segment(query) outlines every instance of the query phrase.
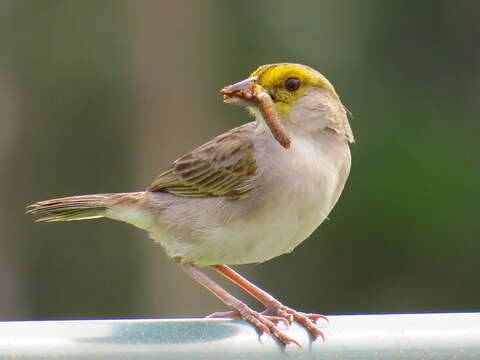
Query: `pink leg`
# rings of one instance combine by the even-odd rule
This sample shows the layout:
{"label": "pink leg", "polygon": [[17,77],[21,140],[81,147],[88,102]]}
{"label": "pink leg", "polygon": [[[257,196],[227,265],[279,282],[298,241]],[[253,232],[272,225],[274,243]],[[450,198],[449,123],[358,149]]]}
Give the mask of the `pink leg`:
{"label": "pink leg", "polygon": [[284,320],[279,317],[265,314],[261,314],[251,309],[245,304],[233,296],[200,271],[197,267],[190,265],[182,265],[183,270],[195,280],[211,292],[234,311],[230,312],[222,313],[215,313],[210,317],[220,317],[241,318],[247,321],[256,327],[260,333],[267,333],[272,335],[278,339],[282,344],[286,345],[292,343],[302,348],[301,344],[292,338],[288,336],[276,328],[276,323]]}
{"label": "pink leg", "polygon": [[296,321],[308,329],[311,334],[315,339],[321,337],[324,342],[325,338],[321,330],[316,327],[314,323],[321,318],[328,321],[328,320],[324,315],[316,314],[307,314],[299,312],[289,308],[282,304],[276,299],[243,277],[232,269],[225,265],[214,265],[213,268],[227,278],[243,289],[255,298],[267,308],[262,314],[271,316],[282,317],[291,323],[292,321]]}

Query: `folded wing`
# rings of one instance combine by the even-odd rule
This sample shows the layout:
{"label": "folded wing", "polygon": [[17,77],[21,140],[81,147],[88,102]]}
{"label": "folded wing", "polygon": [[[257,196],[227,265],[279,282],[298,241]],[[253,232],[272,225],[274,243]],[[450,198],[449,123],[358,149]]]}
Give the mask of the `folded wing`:
{"label": "folded wing", "polygon": [[175,161],[170,168],[161,174],[147,190],[154,192],[164,192],[187,197],[212,197],[223,196],[235,199],[245,198],[250,194],[254,187],[253,179],[256,173],[255,151],[252,140],[254,128],[254,123],[248,123],[217,137]]}

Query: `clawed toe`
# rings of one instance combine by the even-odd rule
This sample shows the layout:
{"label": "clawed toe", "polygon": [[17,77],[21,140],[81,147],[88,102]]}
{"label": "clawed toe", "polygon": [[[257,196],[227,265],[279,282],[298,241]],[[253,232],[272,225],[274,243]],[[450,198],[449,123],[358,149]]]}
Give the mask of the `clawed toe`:
{"label": "clawed toe", "polygon": [[268,307],[261,313],[256,312],[248,308],[243,309],[242,313],[238,311],[216,312],[206,317],[211,318],[220,318],[243,319],[254,325],[261,334],[265,333],[273,335],[285,345],[293,343],[301,348],[303,347],[298,342],[277,329],[277,325],[281,322],[289,326],[294,320],[306,328],[314,339],[321,338],[324,343],[325,339],[323,332],[314,323],[320,319],[329,320],[324,315],[298,312],[285,306],[281,305]]}
{"label": "clawed toe", "polygon": [[325,337],[323,333],[314,323],[319,319],[325,319],[328,323],[328,319],[324,315],[318,314],[307,314],[300,312],[298,312],[285,306],[280,303],[274,303],[266,307],[268,308],[261,314],[267,314],[270,316],[281,317],[287,320],[290,325],[294,320],[305,327],[310,333],[313,338],[316,339],[320,337],[325,343]]}
{"label": "clawed toe", "polygon": [[276,325],[277,325],[281,322],[288,326],[291,324],[286,318],[276,316],[264,315],[261,313],[263,316],[272,322]]}
{"label": "clawed toe", "polygon": [[322,319],[328,323],[329,323],[329,320],[325,315],[312,313],[305,314],[304,312],[304,315],[308,317],[311,321],[315,323],[320,319]]}
{"label": "clawed toe", "polygon": [[254,311],[246,306],[240,311],[235,310],[223,312],[216,312],[206,317],[209,318],[219,318],[242,319],[252,324],[260,334],[268,334],[273,336],[279,340],[283,345],[294,344],[300,348],[303,349],[302,345],[297,341],[279,330],[276,326],[281,322],[290,325],[286,318],[279,316],[268,315]]}
{"label": "clawed toe", "polygon": [[294,320],[294,316],[291,314],[286,312],[281,309],[271,309],[267,308],[266,310],[261,313],[262,315],[275,317],[283,319],[287,325],[291,325],[291,324]]}

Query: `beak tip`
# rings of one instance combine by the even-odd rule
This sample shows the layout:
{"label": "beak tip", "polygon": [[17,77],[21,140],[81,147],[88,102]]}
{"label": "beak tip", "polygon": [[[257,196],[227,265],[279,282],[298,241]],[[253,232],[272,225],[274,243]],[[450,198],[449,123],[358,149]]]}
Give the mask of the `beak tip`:
{"label": "beak tip", "polygon": [[220,90],[220,94],[221,93],[225,95],[231,95],[236,92],[242,90],[244,90],[248,88],[259,79],[255,75],[254,77],[250,77],[246,79],[236,83],[235,84],[226,86]]}

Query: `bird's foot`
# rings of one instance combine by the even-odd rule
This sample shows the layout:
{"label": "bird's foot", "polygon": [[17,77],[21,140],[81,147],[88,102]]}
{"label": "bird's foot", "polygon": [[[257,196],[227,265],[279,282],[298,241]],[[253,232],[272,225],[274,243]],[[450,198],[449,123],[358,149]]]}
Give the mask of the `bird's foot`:
{"label": "bird's foot", "polygon": [[323,333],[315,324],[318,319],[323,319],[328,322],[328,318],[326,316],[319,314],[306,313],[298,312],[278,302],[267,305],[265,312],[264,310],[260,315],[267,316],[272,316],[278,318],[283,318],[287,320],[290,325],[294,320],[305,327],[310,333],[313,338],[316,339],[320,337],[325,343],[325,337]]}
{"label": "bird's foot", "polygon": [[252,324],[262,334],[266,333],[270,334],[279,340],[284,345],[293,344],[297,345],[300,349],[304,349],[301,344],[281,331],[276,326],[278,323],[283,322],[288,325],[289,323],[288,319],[283,316],[278,316],[259,313],[251,309],[245,305],[237,310],[222,312],[216,312],[206,317],[211,318],[223,318],[242,319]]}

